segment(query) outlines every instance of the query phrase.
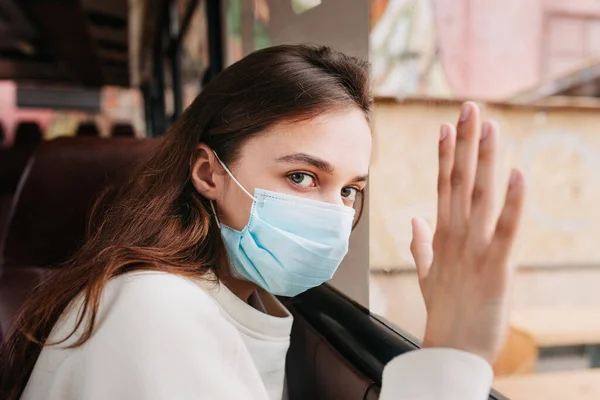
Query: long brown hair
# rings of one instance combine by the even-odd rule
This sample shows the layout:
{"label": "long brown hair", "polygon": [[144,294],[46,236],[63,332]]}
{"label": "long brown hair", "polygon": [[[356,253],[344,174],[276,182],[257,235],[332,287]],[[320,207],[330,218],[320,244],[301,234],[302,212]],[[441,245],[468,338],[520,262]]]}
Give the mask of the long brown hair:
{"label": "long brown hair", "polygon": [[368,118],[371,106],[366,63],[327,48],[301,45],[287,45],[268,48],[253,53],[225,70],[203,90],[169,130],[159,147],[132,175],[115,196],[111,206],[102,210],[88,235],[87,241],[69,261],[37,288],[21,310],[15,325],[15,332],[0,350],[0,399],[17,399],[21,396],[43,345],[50,345],[48,338],[54,325],[69,304],[78,294],[83,294],[84,304],[74,332],[82,327],[82,335],[73,346],[80,346],[92,336],[101,293],[109,279],[132,270],[149,269],[196,277],[211,271],[217,276],[226,263],[226,254],[216,224],[212,222],[209,204],[194,188],[190,181],[190,168],[194,161],[198,143],[205,143],[217,152],[225,164],[234,162],[243,143],[278,122],[303,120],[334,109],[358,106]]}

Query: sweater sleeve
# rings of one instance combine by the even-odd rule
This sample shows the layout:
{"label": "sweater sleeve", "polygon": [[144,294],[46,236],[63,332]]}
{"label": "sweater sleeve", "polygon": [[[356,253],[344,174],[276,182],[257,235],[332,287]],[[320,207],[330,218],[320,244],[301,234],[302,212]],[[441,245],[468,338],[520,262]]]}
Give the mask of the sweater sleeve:
{"label": "sweater sleeve", "polygon": [[408,352],[393,359],[384,369],[380,400],[437,400],[441,399],[450,400],[484,400],[488,398],[493,378],[493,372],[489,363],[479,356],[459,350],[442,348],[430,348]]}
{"label": "sweater sleeve", "polygon": [[162,274],[151,274],[132,278],[102,300],[106,310],[101,312],[96,332],[85,346],[81,347],[74,364],[73,399],[99,400],[114,399],[140,400],[203,399],[211,400],[234,399],[265,400],[269,397],[241,339],[233,327],[224,320],[218,308],[209,295],[184,278]]}

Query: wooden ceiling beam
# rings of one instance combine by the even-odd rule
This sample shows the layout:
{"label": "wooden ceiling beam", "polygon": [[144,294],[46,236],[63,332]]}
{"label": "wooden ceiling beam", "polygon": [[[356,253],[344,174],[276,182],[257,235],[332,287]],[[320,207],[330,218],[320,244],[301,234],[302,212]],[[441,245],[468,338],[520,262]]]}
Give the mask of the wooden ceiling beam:
{"label": "wooden ceiling beam", "polygon": [[104,85],[105,80],[100,63],[100,59],[92,36],[86,14],[79,0],[19,0],[20,4],[38,28],[40,32],[54,51],[59,62],[63,63],[66,70],[73,79],[84,86],[97,87]]}

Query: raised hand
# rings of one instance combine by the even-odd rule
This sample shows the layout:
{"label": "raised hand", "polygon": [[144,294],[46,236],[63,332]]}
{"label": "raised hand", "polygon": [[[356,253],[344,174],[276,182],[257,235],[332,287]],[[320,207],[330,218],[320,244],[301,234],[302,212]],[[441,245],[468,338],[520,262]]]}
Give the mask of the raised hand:
{"label": "raised hand", "polygon": [[448,347],[467,351],[481,356],[492,364],[502,345],[506,333],[509,287],[514,270],[509,260],[523,208],[525,189],[524,177],[518,169],[512,169],[503,207],[499,217],[495,216],[496,180],[500,134],[497,125],[491,122],[480,123],[480,110],[474,102],[466,102],[462,107],[457,128],[447,123],[441,127],[439,148],[438,207],[435,235],[423,220],[414,218],[411,250],[416,263],[420,285],[428,315],[423,347]]}

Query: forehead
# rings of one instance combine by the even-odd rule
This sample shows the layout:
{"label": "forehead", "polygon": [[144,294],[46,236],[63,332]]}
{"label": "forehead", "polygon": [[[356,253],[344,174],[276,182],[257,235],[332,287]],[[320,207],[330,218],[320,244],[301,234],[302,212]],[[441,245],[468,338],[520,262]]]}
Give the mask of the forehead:
{"label": "forehead", "polygon": [[249,140],[241,149],[241,158],[256,157],[258,162],[272,162],[279,157],[296,153],[303,153],[320,158],[332,164],[336,171],[365,175],[368,171],[371,151],[371,133],[369,125],[362,111],[356,108],[327,112],[309,120],[292,123],[281,123],[274,126],[266,133]]}

